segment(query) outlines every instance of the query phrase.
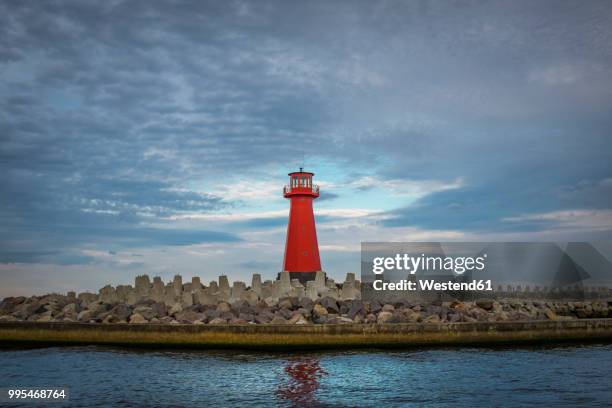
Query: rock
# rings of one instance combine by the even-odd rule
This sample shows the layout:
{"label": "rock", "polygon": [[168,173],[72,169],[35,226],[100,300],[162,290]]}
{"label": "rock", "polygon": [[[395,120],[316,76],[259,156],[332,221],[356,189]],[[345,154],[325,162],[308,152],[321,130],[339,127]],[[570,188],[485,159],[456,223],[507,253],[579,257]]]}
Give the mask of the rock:
{"label": "rock", "polygon": [[62,309],[60,316],[74,320],[76,320],[79,312],[80,312],[80,309],[76,303],[72,303],[65,305]]}
{"label": "rock", "polygon": [[294,315],[286,322],[289,324],[308,324],[308,321],[304,318],[305,317],[301,314],[298,313]]}
{"label": "rock", "polygon": [[139,324],[148,323],[147,319],[146,319],[141,315],[137,313],[135,313],[131,315],[129,322],[131,324]]}
{"label": "rock", "polygon": [[162,317],[167,316],[168,312],[167,306],[162,302],[157,302],[153,304],[152,303],[151,308],[155,317]]}
{"label": "rock", "polygon": [[307,297],[302,297],[304,298],[299,299],[298,306],[309,311],[312,311],[314,304],[313,300]]}
{"label": "rock", "polygon": [[393,315],[391,312],[387,311],[381,311],[378,315],[377,319],[377,323],[381,324],[390,322],[393,316]]}
{"label": "rock", "polygon": [[47,313],[49,314],[44,314],[39,317],[36,321],[39,322],[49,322],[54,321],[53,317],[51,313]]}
{"label": "rock", "polygon": [[273,297],[266,297],[264,300],[264,301],[268,307],[272,307],[277,305],[278,301],[278,299]]}
{"label": "rock", "polygon": [[117,304],[112,310],[111,308],[110,314],[114,316],[117,320],[118,321],[123,321],[127,322],[127,321],[132,313],[132,312],[131,308],[127,305],[123,304]]}
{"label": "rock", "polygon": [[231,307],[228,303],[224,302],[221,302],[217,305],[216,310],[219,312],[229,312],[231,311]]}
{"label": "rock", "polygon": [[183,309],[183,307],[181,303],[175,303],[168,311],[168,315],[172,316],[176,314],[176,313],[180,313]]}
{"label": "rock", "polygon": [[113,313],[109,313],[102,319],[102,323],[105,324],[125,323],[127,322],[124,320],[122,321],[117,318],[118,317],[112,314]]}
{"label": "rock", "polygon": [[137,306],[134,310],[134,314],[139,314],[147,320],[147,321],[155,317],[157,317],[156,314],[152,308],[148,306]]}
{"label": "rock", "polygon": [[225,324],[228,322],[224,319],[218,317],[213,319],[207,324],[213,325],[224,324]]}
{"label": "rock", "polygon": [[0,315],[8,315],[12,313],[15,309],[16,306],[21,304],[25,302],[26,298],[22,296],[18,297],[8,297],[4,299],[0,303]]}
{"label": "rock", "polygon": [[479,299],[475,301],[476,305],[482,309],[487,310],[487,311],[492,310],[494,305],[494,301],[491,299]]}
{"label": "rock", "polygon": [[80,304],[84,306],[87,306],[88,304],[97,300],[97,295],[92,293],[86,292],[82,293],[80,293],[77,298]]}
{"label": "rock", "polygon": [[284,299],[280,299],[278,303],[278,308],[281,309],[286,309],[291,310],[293,307],[293,303],[292,303],[290,298],[282,298]]}
{"label": "rock", "polygon": [[13,316],[9,315],[4,315],[0,316],[0,322],[8,322],[17,321],[17,318]]}
{"label": "rock", "polygon": [[267,315],[255,315],[254,318],[255,323],[260,324],[266,324],[270,322],[273,318],[273,316],[271,317]]}
{"label": "rock", "polygon": [[378,313],[382,308],[382,306],[378,300],[374,300],[368,303],[367,306],[367,308],[368,312],[373,313]]}
{"label": "rock", "polygon": [[353,320],[343,316],[335,316],[332,318],[328,319],[326,323],[331,324],[352,324],[353,322]]}
{"label": "rock", "polygon": [[329,313],[338,313],[339,311],[339,307],[336,301],[336,300],[329,296],[327,296],[320,299],[319,304],[325,308],[326,308]]}
{"label": "rock", "polygon": [[28,299],[23,303],[16,306],[12,314],[19,319],[26,319],[36,314],[40,313],[45,312],[44,305],[40,303],[38,299],[34,297]]}
{"label": "rock", "polygon": [[324,316],[328,315],[328,311],[326,308],[319,304],[315,304],[312,311],[312,314],[317,317]]}
{"label": "rock", "polygon": [[270,324],[286,324],[287,322],[288,321],[284,318],[278,315],[274,315],[276,316],[270,321]]}
{"label": "rock", "polygon": [[238,318],[238,319],[243,320],[246,322],[251,322],[255,320],[255,316],[253,314],[247,313],[239,313]]}
{"label": "rock", "polygon": [[546,309],[544,313],[545,313],[546,317],[550,320],[559,320],[557,315],[556,314],[556,313],[549,309]]}
{"label": "rock", "polygon": [[462,319],[462,317],[460,313],[454,313],[448,315],[448,321],[451,323],[456,323],[461,321]]}
{"label": "rock", "polygon": [[238,313],[250,313],[252,310],[251,305],[245,300],[240,300],[231,304],[231,310]]}
{"label": "rock", "polygon": [[423,323],[440,323],[440,317],[436,314],[432,314],[430,315],[429,315],[423,319]]}
{"label": "rock", "polygon": [[175,319],[180,323],[193,323],[197,321],[201,321],[205,319],[204,315],[191,310],[183,310],[183,311],[176,314],[175,315]]}
{"label": "rock", "polygon": [[360,300],[353,300],[347,313],[348,318],[353,319],[358,315],[365,314],[365,308],[363,302]]}
{"label": "rock", "polygon": [[92,314],[90,310],[82,310],[77,316],[77,320],[81,322],[89,322],[91,319],[92,321]]}
{"label": "rock", "polygon": [[293,314],[291,310],[287,309],[279,309],[278,311],[277,309],[276,315],[278,315],[284,318],[285,319],[289,319]]}
{"label": "rock", "polygon": [[91,302],[87,307],[87,308],[91,313],[94,317],[100,314],[109,310],[110,306],[110,305],[105,303],[99,302]]}
{"label": "rock", "polygon": [[390,304],[386,304],[382,306],[381,310],[385,312],[393,312],[395,309],[396,308],[392,305]]}

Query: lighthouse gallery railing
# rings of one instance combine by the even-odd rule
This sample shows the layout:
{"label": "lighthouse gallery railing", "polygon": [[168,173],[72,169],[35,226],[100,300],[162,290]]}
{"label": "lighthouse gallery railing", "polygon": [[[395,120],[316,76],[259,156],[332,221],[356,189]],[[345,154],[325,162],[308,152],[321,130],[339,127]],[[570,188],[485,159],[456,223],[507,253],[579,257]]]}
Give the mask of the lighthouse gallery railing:
{"label": "lighthouse gallery railing", "polygon": [[286,194],[295,190],[296,191],[311,191],[315,193],[319,193],[319,186],[317,185],[312,185],[312,188],[308,187],[301,186],[295,187],[292,188],[291,185],[285,185],[283,189],[283,193]]}

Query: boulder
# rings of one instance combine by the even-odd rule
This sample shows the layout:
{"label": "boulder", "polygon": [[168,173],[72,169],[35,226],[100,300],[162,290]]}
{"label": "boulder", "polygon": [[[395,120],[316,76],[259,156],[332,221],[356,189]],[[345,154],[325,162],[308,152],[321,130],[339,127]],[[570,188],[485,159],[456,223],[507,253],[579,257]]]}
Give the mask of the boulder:
{"label": "boulder", "polygon": [[304,297],[300,299],[299,300],[298,306],[309,311],[312,311],[314,304],[313,300],[307,297]]}
{"label": "boulder", "polygon": [[79,306],[75,303],[70,303],[63,307],[61,315],[66,318],[70,318],[71,319],[76,320],[77,316],[80,311],[80,310]]}
{"label": "boulder", "polygon": [[278,308],[281,309],[286,309],[290,310],[293,308],[293,304],[290,299],[291,298],[282,298],[284,299],[280,299],[278,303]]}
{"label": "boulder", "polygon": [[493,309],[494,304],[494,300],[490,299],[479,299],[475,301],[476,305],[482,309],[486,310],[488,311]]}
{"label": "boulder", "polygon": [[382,306],[381,310],[385,312],[393,312],[395,309],[396,308],[392,305],[390,304],[386,304]]}
{"label": "boulder", "polygon": [[327,297],[324,297],[319,300],[319,304],[325,308],[326,308],[329,313],[338,313],[339,311],[339,307],[335,299],[329,296],[325,296]]}
{"label": "boulder", "polygon": [[302,314],[297,313],[291,317],[287,322],[289,324],[308,324],[308,322],[304,317]]}
{"label": "boulder", "polygon": [[146,319],[141,315],[139,313],[135,313],[131,315],[129,322],[131,324],[139,324],[148,323],[147,319]]}
{"label": "boulder", "polygon": [[559,320],[558,317],[555,312],[549,309],[546,309],[545,313],[546,317],[550,320]]}
{"label": "boulder", "polygon": [[3,299],[0,303],[0,315],[6,315],[10,314],[14,311],[16,306],[25,302],[26,298],[22,296],[18,297],[10,297]]}
{"label": "boulder", "polygon": [[139,314],[147,320],[149,320],[157,316],[155,312],[151,307],[147,306],[137,306],[134,310],[134,314]]}
{"label": "boulder", "polygon": [[180,313],[183,309],[183,307],[181,303],[175,303],[173,306],[172,305],[168,311],[168,315],[175,315],[176,313]]}
{"label": "boulder", "polygon": [[353,319],[354,319],[356,315],[360,315],[365,314],[365,308],[363,302],[360,300],[354,300],[350,302],[350,307],[347,313],[348,318]]}
{"label": "boulder", "polygon": [[219,302],[216,308],[216,310],[219,312],[227,312],[231,311],[231,307],[228,303],[224,302]]}
{"label": "boulder", "polygon": [[274,317],[275,316],[270,317],[269,315],[255,315],[254,318],[255,323],[260,324],[265,324],[270,323],[270,322]]}
{"label": "boulder", "polygon": [[368,305],[368,311],[371,313],[378,313],[382,308],[382,306],[378,300],[372,300]]}
{"label": "boulder", "polygon": [[326,308],[319,304],[315,304],[312,311],[312,314],[317,317],[324,316],[328,315],[328,311]]}
{"label": "boulder", "polygon": [[110,309],[110,305],[105,303],[99,302],[91,302],[87,307],[87,309],[91,312],[92,316],[98,316],[98,315],[107,311]]}
{"label": "boulder", "polygon": [[208,324],[213,325],[226,324],[227,322],[226,320],[221,318],[217,317],[208,322]]}
{"label": "boulder", "polygon": [[286,324],[287,322],[288,321],[284,318],[278,315],[274,315],[276,316],[270,321],[270,324]]}
{"label": "boulder", "polygon": [[117,304],[112,310],[111,308],[110,315],[111,315],[115,317],[117,321],[127,321],[132,313],[132,312],[131,308],[127,305],[123,304]]}
{"label": "boulder", "polygon": [[327,322],[325,323],[332,324],[350,324],[354,323],[353,320],[349,319],[348,317],[342,316],[334,316],[334,317],[327,319]]}
{"label": "boulder", "polygon": [[377,323],[381,324],[388,323],[392,320],[394,314],[389,311],[381,311],[378,315],[377,319]]}
{"label": "boulder", "polygon": [[176,314],[175,315],[175,319],[180,323],[193,323],[197,321],[201,321],[205,319],[205,318],[204,314],[195,312],[196,311],[188,310],[183,310],[183,311]]}
{"label": "boulder", "polygon": [[154,313],[154,316],[160,318],[158,317],[163,317],[168,315],[168,309],[164,302],[157,302],[153,304],[152,303],[151,308]]}
{"label": "boulder", "polygon": [[77,316],[77,320],[81,322],[89,322],[93,318],[92,314],[90,310],[82,310]]}
{"label": "boulder", "polygon": [[371,324],[377,322],[377,318],[376,314],[372,313],[370,313],[366,316],[365,320],[365,323]]}
{"label": "boulder", "polygon": [[40,322],[50,322],[54,321],[54,319],[51,313],[44,313],[35,321]]}
{"label": "boulder", "polygon": [[430,314],[423,319],[423,323],[440,323],[440,319],[439,315],[435,314]]}

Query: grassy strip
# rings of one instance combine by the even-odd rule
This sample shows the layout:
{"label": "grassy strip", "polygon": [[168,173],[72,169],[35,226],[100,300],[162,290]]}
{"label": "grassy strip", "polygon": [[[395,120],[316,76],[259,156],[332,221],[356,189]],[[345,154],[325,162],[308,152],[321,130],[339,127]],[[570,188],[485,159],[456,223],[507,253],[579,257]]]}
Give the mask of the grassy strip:
{"label": "grassy strip", "polygon": [[100,330],[67,330],[4,328],[0,329],[0,344],[11,345],[23,344],[40,345],[113,345],[137,347],[149,347],[271,350],[373,348],[398,348],[432,346],[506,344],[571,341],[599,341],[612,339],[612,331],[568,330],[528,330],[512,332],[489,331],[485,332],[435,332],[342,334],[266,333],[241,333],[206,331],[189,333],[181,332],[123,331],[117,330],[109,331],[100,326]]}

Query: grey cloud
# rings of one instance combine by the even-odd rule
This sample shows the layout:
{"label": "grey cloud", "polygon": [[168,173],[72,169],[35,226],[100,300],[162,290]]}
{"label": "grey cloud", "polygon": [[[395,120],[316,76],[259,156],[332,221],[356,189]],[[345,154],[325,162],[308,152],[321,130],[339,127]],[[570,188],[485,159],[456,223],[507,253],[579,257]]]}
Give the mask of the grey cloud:
{"label": "grey cloud", "polygon": [[[239,2],[37,2],[5,1],[0,4],[0,61],[4,74],[0,87],[0,217],[6,227],[0,238],[8,254],[33,258],[32,245],[51,251],[65,251],[85,240],[106,245],[112,235],[125,238],[120,245],[167,245],[239,239],[236,235],[212,231],[201,233],[148,229],[146,214],[154,219],[186,211],[207,212],[236,205],[215,195],[206,184],[194,189],[193,181],[297,165],[303,152],[308,159],[332,161],[341,171],[366,173],[384,179],[466,180],[465,189],[436,194],[393,212],[387,226],[405,225],[472,230],[503,230],[499,219],[513,215],[573,208],[601,208],[609,205],[610,192],[604,181],[612,178],[609,135],[612,100],[612,8],[605,0],[582,3],[560,1],[526,2]],[[285,220],[254,220],[247,228],[278,226]],[[336,198],[329,192],[321,200]],[[548,225],[529,225],[534,230]]]}

